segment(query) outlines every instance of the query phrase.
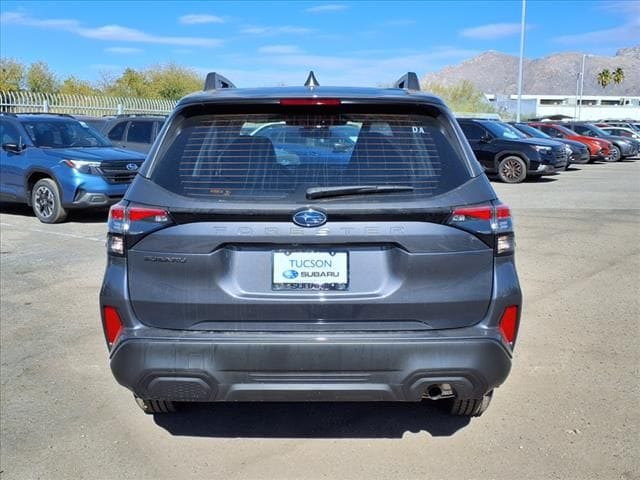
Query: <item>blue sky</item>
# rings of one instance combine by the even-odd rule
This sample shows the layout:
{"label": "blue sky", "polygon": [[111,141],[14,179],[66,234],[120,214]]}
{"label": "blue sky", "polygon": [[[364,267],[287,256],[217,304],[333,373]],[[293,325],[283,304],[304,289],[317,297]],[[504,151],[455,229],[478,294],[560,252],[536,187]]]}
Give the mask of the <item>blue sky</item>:
{"label": "blue sky", "polygon": [[[518,55],[521,1],[446,1],[263,2],[93,1],[1,1],[0,54],[27,63],[43,59],[61,76],[72,74],[91,81],[98,79],[102,72],[120,73],[124,67],[138,68],[174,61],[202,72],[220,71],[240,86],[251,86],[302,83],[309,69],[314,69],[321,84],[372,85],[393,81],[408,69],[420,75],[460,62],[488,49]],[[526,57],[535,58],[562,51],[575,51],[610,56],[619,48],[640,44],[640,1],[627,0],[581,1],[528,0]]]}

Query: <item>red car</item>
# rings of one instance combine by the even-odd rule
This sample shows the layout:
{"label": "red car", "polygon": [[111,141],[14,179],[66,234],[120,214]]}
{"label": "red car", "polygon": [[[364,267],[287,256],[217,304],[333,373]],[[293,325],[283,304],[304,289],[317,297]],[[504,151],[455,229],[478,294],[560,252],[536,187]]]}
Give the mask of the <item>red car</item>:
{"label": "red car", "polygon": [[578,141],[586,145],[589,150],[590,156],[590,161],[602,159],[606,159],[610,156],[612,144],[609,141],[592,137],[580,135],[562,125],[548,122],[531,122],[529,125],[555,138],[561,138]]}

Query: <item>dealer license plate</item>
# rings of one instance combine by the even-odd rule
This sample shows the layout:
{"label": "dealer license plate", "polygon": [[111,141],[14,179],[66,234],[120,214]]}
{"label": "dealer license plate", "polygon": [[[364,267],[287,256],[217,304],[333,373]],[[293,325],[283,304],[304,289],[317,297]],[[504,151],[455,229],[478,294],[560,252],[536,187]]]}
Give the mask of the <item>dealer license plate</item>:
{"label": "dealer license plate", "polygon": [[348,257],[348,252],[320,251],[273,251],[272,286],[274,290],[292,289],[305,290],[347,290],[349,282]]}

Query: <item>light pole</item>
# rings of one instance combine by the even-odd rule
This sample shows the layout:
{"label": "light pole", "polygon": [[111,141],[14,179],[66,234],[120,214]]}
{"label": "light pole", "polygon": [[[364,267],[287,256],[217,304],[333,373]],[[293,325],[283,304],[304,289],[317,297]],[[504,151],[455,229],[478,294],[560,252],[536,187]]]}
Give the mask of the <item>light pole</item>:
{"label": "light pole", "polygon": [[579,71],[576,75],[576,93],[575,98],[574,115],[574,119],[578,118],[577,112],[578,108],[578,101],[581,75]]}
{"label": "light pole", "polygon": [[580,76],[580,89],[579,93],[580,99],[579,97],[578,112],[577,119],[580,120],[581,116],[582,99],[583,95],[584,80],[585,62],[587,55],[583,54],[582,58],[582,62]]}
{"label": "light pole", "polygon": [[518,83],[517,106],[516,118],[517,122],[521,122],[521,98],[522,94],[523,72],[524,53],[525,45],[525,40],[526,0],[522,0],[521,30],[520,47],[520,57],[519,62]]}

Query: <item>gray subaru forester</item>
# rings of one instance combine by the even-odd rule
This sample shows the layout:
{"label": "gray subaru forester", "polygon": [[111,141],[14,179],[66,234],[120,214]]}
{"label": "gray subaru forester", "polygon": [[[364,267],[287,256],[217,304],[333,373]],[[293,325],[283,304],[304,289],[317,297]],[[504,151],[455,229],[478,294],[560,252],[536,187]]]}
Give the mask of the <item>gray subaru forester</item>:
{"label": "gray subaru forester", "polygon": [[180,402],[246,401],[402,401],[441,400],[454,415],[478,416],[486,410],[494,391],[508,376],[520,319],[522,298],[514,259],[514,236],[509,208],[498,200],[453,116],[441,99],[420,92],[416,74],[407,73],[391,88],[320,87],[312,72],[304,87],[239,89],[219,74],[210,73],[203,91],[183,98],[169,118],[124,199],[109,211],[108,261],[100,297],[102,323],[115,379],[133,392],[138,404],[148,413],[172,412]]}

